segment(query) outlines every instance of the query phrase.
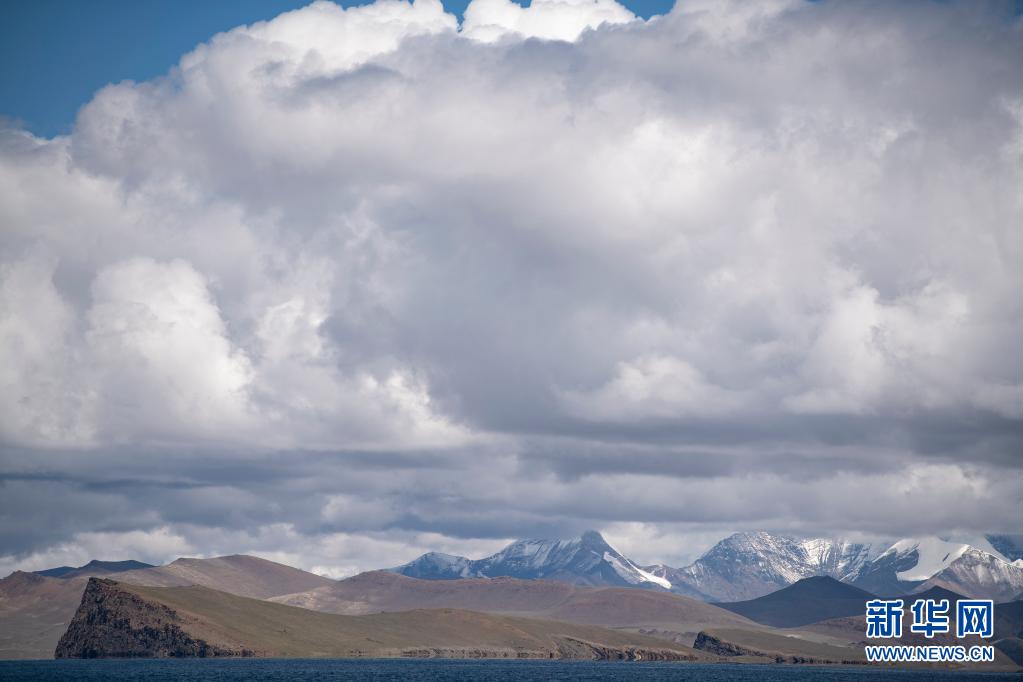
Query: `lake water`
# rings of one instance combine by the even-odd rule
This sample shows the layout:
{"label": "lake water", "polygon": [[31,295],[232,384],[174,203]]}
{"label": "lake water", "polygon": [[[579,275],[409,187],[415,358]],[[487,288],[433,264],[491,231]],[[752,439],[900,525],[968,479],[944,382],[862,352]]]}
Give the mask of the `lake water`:
{"label": "lake water", "polygon": [[633,680],[668,681],[706,680],[711,681],[789,682],[820,679],[859,682],[874,679],[895,680],[992,680],[1003,676],[980,673],[956,672],[880,670],[868,667],[809,667],[746,665],[612,662],[596,662],[409,659],[354,660],[238,659],[136,659],[132,660],[82,660],[0,661],[0,681],[31,680],[114,680],[148,682],[167,680],[262,681],[351,680],[376,682],[412,679],[437,681],[478,680],[489,682],[523,682],[532,680],[595,681]]}

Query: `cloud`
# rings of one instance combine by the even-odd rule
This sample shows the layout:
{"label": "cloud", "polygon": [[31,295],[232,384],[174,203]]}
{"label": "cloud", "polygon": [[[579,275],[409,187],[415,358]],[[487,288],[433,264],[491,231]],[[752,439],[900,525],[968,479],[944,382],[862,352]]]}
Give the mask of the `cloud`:
{"label": "cloud", "polygon": [[597,28],[604,25],[627,23],[636,19],[630,11],[613,0],[539,0],[524,7],[509,0],[476,0],[467,6],[461,30],[467,37],[485,42],[493,42],[505,36],[539,38],[549,40],[575,41],[584,30]]}
{"label": "cloud", "polygon": [[74,312],[57,291],[52,279],[54,261],[38,253],[30,253],[24,259],[0,265],[0,353],[4,358],[0,371],[0,427],[15,442],[34,444],[91,442],[93,429],[83,415],[91,410],[92,395],[66,380],[82,352],[68,343],[68,336],[74,333]]}
{"label": "cloud", "polygon": [[[992,4],[688,3],[647,22],[613,2],[473,0],[461,25],[435,1],[342,7],[324,2],[216,36],[158,80],[108,85],[82,108],[71,135],[45,140],[9,126],[0,133],[0,468],[0,552],[9,566],[91,551],[87,533],[161,533],[180,539],[138,552],[283,552],[315,566],[329,574],[404,560],[430,544],[478,554],[513,536],[575,532],[591,526],[703,546],[709,533],[763,526],[792,531],[880,533],[1007,530],[1020,499],[1023,400],[1021,182],[1023,178],[1023,51],[1018,18]],[[671,547],[664,558],[691,556],[687,547]]]}
{"label": "cloud", "polygon": [[173,438],[194,433],[232,437],[233,433],[257,427],[246,411],[252,368],[247,356],[231,345],[222,319],[203,278],[189,263],[179,260],[163,264],[143,257],[111,265],[99,272],[92,285],[93,304],[87,314],[86,343],[97,364],[106,370],[99,400],[105,405],[119,405],[119,409],[108,410],[127,423],[107,425],[109,430],[130,441],[140,437]]}
{"label": "cloud", "polygon": [[738,407],[739,396],[709,384],[692,365],[676,358],[661,356],[645,356],[635,360],[620,363],[613,379],[595,391],[588,393],[569,392],[564,397],[570,409],[584,418],[596,420],[606,420],[654,418],[667,419],[682,417],[693,414],[700,415],[728,412]]}

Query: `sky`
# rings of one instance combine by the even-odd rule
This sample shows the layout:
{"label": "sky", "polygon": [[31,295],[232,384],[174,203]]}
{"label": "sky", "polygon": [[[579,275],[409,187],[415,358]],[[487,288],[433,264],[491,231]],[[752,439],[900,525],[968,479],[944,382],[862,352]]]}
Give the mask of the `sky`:
{"label": "sky", "polygon": [[[520,537],[567,537],[593,527],[640,563],[686,564],[729,531],[763,529],[802,535],[877,537],[1019,531],[1023,477],[1023,25],[1011,2],[685,2],[649,21],[611,0],[472,1],[459,19],[435,0],[379,1],[357,8],[320,2],[262,21],[290,5],[223,6],[216,17],[149,24],[160,46],[122,73],[80,43],[100,35],[17,9],[22,48],[39,70],[27,80],[4,53],[0,169],[0,572],[132,557],[152,562],[246,552],[335,576],[401,563],[431,549],[479,558]],[[99,5],[120,45],[155,16],[120,4]]]}
{"label": "sky", "polygon": [[[164,75],[184,54],[217,34],[241,25],[269,20],[282,13],[306,6],[309,0],[148,0],[142,3],[129,0],[92,0],[83,3],[70,0],[34,0],[6,3],[0,25],[0,115],[16,121],[36,134],[49,137],[70,132],[78,109],[92,98],[93,92],[108,84],[125,80],[144,81]],[[645,18],[670,11],[672,0],[633,0],[625,5],[634,13]],[[443,6],[461,19],[469,0],[448,0]],[[345,7],[366,4],[366,0],[337,3]]]}

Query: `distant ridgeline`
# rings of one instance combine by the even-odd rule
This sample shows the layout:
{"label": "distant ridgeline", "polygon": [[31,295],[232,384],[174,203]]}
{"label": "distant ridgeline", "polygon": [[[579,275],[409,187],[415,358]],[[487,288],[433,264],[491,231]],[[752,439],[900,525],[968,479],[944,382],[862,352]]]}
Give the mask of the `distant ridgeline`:
{"label": "distant ridgeline", "polygon": [[139,569],[153,568],[154,565],[134,560],[116,561],[109,561],[93,560],[80,567],[63,566],[34,572],[35,574],[50,577],[70,578],[74,577],[115,573]]}
{"label": "distant ridgeline", "polygon": [[940,586],[968,596],[1010,601],[1023,591],[1023,544],[1019,537],[990,535],[966,542],[952,542],[933,537],[870,544],[835,538],[802,539],[760,531],[737,533],[721,541],[690,565],[679,569],[660,564],[643,566],[618,553],[598,532],[590,531],[575,539],[519,540],[492,556],[477,560],[439,553],[428,553],[408,563],[388,570],[407,576],[431,580],[507,576],[525,579],[554,579],[581,585],[631,586],[665,590],[709,601],[720,602],[754,599],[809,577],[826,576],[880,596],[893,596]]}
{"label": "distant ridgeline", "polygon": [[590,531],[577,538],[522,540],[489,557],[476,560],[433,552],[392,570],[372,571],[338,581],[253,556],[237,555],[205,559],[182,558],[160,567],[135,561],[99,562],[32,573],[16,572],[0,581],[0,658],[123,656],[422,656],[561,658],[802,663],[864,663],[865,602],[880,595],[905,599],[987,597],[996,600],[994,643],[998,660],[979,669],[1010,670],[1023,663],[1023,603],[1018,597],[1023,569],[1016,538],[993,535],[962,544],[929,537],[871,545],[836,539],[802,539],[762,532],[738,533],[720,542],[689,566],[641,565],[612,548],[599,533]]}

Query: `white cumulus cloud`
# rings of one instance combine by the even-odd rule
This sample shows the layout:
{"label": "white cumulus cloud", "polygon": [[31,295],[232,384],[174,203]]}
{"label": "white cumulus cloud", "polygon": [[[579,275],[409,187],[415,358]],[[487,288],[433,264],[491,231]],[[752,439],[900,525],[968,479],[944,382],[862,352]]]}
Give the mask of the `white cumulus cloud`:
{"label": "white cumulus cloud", "polygon": [[[107,85],[81,109],[71,134],[47,140],[8,126],[0,136],[0,464],[7,478],[0,534],[8,564],[87,533],[165,532],[199,553],[217,543],[269,552],[272,537],[293,548],[322,535],[337,544],[315,560],[323,570],[349,572],[348,549],[393,559],[428,531],[452,545],[596,526],[671,536],[771,522],[775,528],[884,532],[883,511],[908,532],[952,523],[974,532],[1009,524],[1007,505],[1018,498],[1023,396],[1023,152],[1021,19],[993,6],[968,3],[684,2],[665,16],[644,22],[613,0],[472,0],[461,24],[435,0],[382,1],[346,9],[325,1],[213,37],[158,79]],[[946,496],[936,519],[914,518],[905,496],[923,504],[925,485]],[[36,518],[47,532],[27,535],[14,518]],[[40,507],[43,491],[60,498],[60,510]],[[133,528],[122,519],[133,508],[146,510]]]}

